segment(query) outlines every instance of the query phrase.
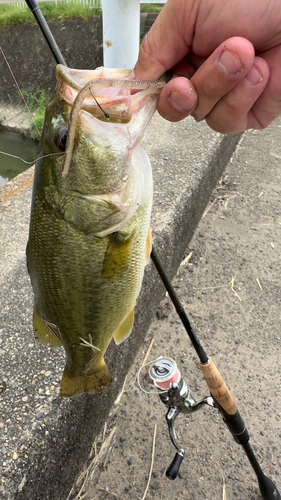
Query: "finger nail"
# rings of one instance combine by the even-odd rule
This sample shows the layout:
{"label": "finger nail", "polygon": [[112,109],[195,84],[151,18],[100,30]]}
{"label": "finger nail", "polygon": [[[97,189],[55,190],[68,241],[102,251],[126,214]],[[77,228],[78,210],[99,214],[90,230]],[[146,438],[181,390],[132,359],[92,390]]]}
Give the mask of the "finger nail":
{"label": "finger nail", "polygon": [[244,82],[245,82],[249,85],[254,86],[261,82],[263,79],[261,74],[255,66],[253,66],[249,71],[244,78]]}
{"label": "finger nail", "polygon": [[239,59],[236,54],[227,50],[224,50],[219,59],[219,65],[222,70],[225,74],[232,75],[233,75],[241,71],[242,67],[241,63]]}
{"label": "finger nail", "polygon": [[168,102],[178,111],[186,113],[190,111],[191,112],[194,106],[194,97],[191,105],[190,100],[192,96],[187,97],[187,95],[179,93],[173,90],[170,95],[168,99]]}

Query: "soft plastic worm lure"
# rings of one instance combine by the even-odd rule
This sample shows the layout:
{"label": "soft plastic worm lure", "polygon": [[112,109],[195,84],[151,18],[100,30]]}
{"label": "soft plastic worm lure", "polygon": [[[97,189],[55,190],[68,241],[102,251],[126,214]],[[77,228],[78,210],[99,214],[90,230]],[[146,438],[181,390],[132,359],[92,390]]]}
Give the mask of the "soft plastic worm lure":
{"label": "soft plastic worm lure", "polygon": [[75,99],[70,114],[68,131],[64,162],[62,172],[62,177],[65,178],[69,173],[71,161],[75,138],[75,134],[79,113],[82,106],[83,102],[88,95],[93,93],[102,88],[112,87],[136,89],[143,90],[153,88],[160,89],[165,86],[165,81],[161,80],[155,81],[141,81],[131,80],[109,79],[96,79],[90,81],[80,90]]}

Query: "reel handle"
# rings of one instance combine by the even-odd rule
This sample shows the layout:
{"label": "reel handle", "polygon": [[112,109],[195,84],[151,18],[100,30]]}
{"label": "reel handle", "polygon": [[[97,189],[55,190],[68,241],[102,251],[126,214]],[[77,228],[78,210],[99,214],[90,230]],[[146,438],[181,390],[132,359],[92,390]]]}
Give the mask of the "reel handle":
{"label": "reel handle", "polygon": [[265,500],[281,500],[281,498],[280,494],[275,485],[268,477],[263,474],[258,477],[258,481],[262,498]]}
{"label": "reel handle", "polygon": [[176,452],[175,456],[171,464],[166,471],[166,477],[171,480],[177,479],[175,478],[177,477],[181,464],[181,463],[184,457],[184,452],[185,451],[181,450],[177,452]]}

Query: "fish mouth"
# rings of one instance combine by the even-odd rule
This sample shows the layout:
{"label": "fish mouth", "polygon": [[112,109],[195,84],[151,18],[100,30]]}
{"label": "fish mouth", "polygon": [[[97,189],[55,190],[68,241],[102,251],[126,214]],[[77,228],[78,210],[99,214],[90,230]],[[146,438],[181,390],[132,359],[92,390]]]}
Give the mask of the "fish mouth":
{"label": "fish mouth", "polygon": [[133,70],[127,69],[113,69],[101,67],[94,70],[75,70],[59,64],[56,69],[57,85],[65,101],[72,107],[78,94],[89,81],[94,80],[104,80],[104,87],[90,91],[88,96],[83,101],[81,108],[102,121],[109,121],[112,123],[127,123],[131,120],[133,115],[138,113],[151,99],[154,93],[157,97],[161,89],[161,85],[154,89],[150,87],[147,93],[147,82],[143,81],[143,89],[140,85],[137,90],[132,90],[132,86],[107,86],[106,81],[115,80],[133,82],[129,78]]}
{"label": "fish mouth", "polygon": [[[64,162],[62,172],[62,178],[67,177],[70,168],[77,124],[79,117],[85,136],[86,134],[91,142],[91,135],[95,142],[98,133],[105,145],[110,134],[112,138],[112,144],[115,151],[117,142],[115,132],[119,137],[118,141],[119,157],[123,156],[123,161],[119,162],[124,165],[124,160],[128,160],[131,151],[138,144],[142,138],[146,127],[156,109],[157,100],[161,90],[165,86],[165,81],[138,81],[128,79],[132,70],[98,68],[94,70],[74,70],[58,64],[56,69],[57,85],[63,98],[71,108]],[[120,169],[119,174],[124,175],[124,169]],[[103,128],[101,122],[105,122]],[[96,122],[101,123],[98,127]]]}
{"label": "fish mouth", "polygon": [[[122,229],[138,208],[141,195],[140,188],[141,182],[138,178],[138,166],[133,163],[133,150],[142,138],[146,127],[155,112],[160,91],[165,86],[165,81],[138,81],[129,79],[132,70],[107,69],[101,68],[92,71],[84,70],[74,70],[58,64],[56,71],[57,86],[64,101],[71,108],[69,119],[64,161],[61,176],[61,183],[70,173],[69,180],[79,190],[85,201],[96,203],[105,207],[105,211],[113,214],[114,223],[108,219],[96,232],[96,236],[104,236],[112,232]],[[82,183],[78,176],[83,179],[83,172],[79,167],[79,144],[74,152],[75,137],[77,125],[82,132],[79,139],[80,151],[83,151],[82,144],[88,145],[84,149],[88,159],[93,154],[95,168],[91,170],[91,177],[84,178],[88,182]],[[87,184],[90,189],[86,192],[81,188],[83,184]],[[86,163],[85,155],[82,160]]]}

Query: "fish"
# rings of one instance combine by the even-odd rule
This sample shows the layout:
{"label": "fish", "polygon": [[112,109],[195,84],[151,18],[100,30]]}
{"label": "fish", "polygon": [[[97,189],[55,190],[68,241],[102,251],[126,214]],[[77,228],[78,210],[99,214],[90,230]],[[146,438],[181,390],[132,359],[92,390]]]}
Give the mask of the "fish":
{"label": "fish", "polygon": [[35,336],[41,343],[56,348],[63,346],[66,357],[60,388],[60,397],[73,397],[85,392],[98,393],[112,386],[112,377],[105,363],[104,356],[112,337],[117,345],[130,335],[134,321],[134,310],[151,250],[151,233],[150,224],[153,189],[151,166],[147,155],[140,144],[146,127],[155,112],[159,95],[165,81],[139,82],[130,79],[131,70],[98,68],[94,70],[75,70],[59,64],[56,68],[56,87],[47,106],[34,177],[29,234],[26,252],[28,270],[34,295],[33,327]]}

